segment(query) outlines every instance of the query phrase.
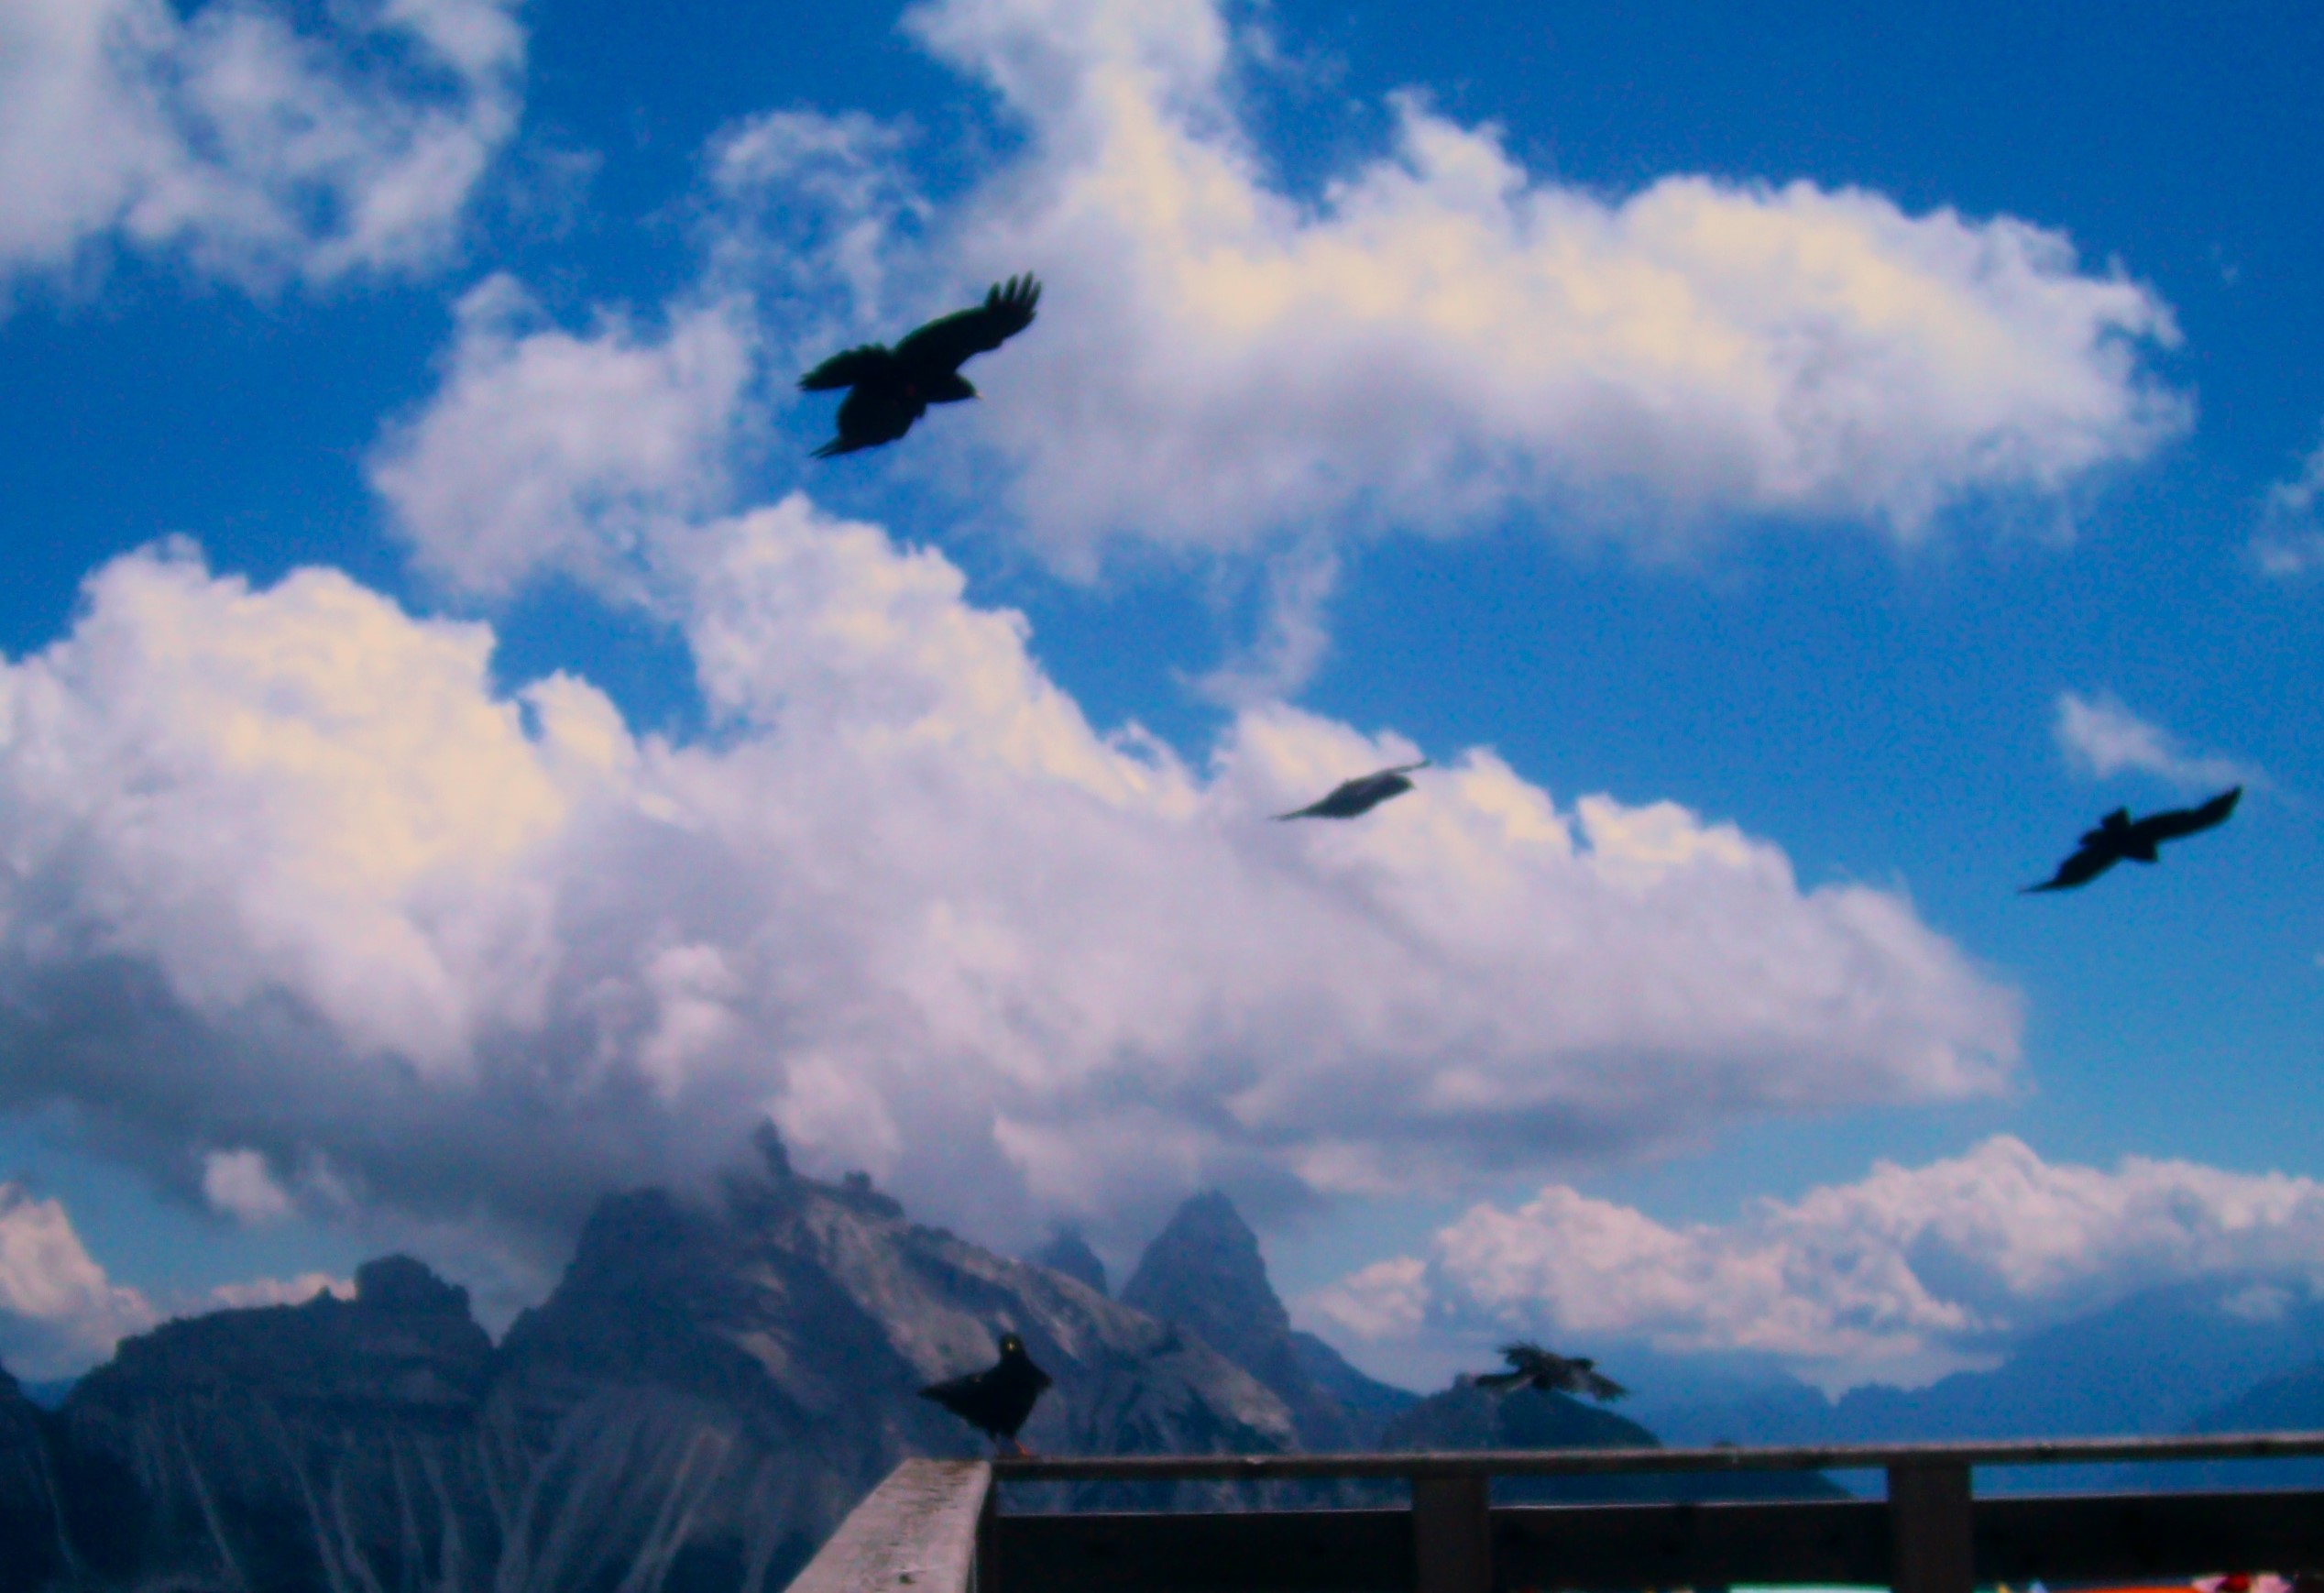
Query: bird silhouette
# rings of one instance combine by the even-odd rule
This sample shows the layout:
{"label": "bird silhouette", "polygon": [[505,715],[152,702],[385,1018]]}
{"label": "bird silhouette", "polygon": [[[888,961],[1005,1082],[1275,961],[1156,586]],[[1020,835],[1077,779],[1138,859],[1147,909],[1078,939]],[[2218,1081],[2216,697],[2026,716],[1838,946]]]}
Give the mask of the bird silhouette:
{"label": "bird silhouette", "polygon": [[2165,810],[2133,821],[2124,807],[2104,816],[2099,824],[2081,836],[2078,849],[2063,862],[2050,880],[2022,888],[2021,895],[2067,889],[2085,884],[2123,860],[2150,863],[2158,862],[2158,844],[2206,830],[2223,823],[2237,805],[2242,788],[2238,785],[2194,807]]}
{"label": "bird silhouette", "polygon": [[1427,759],[1345,781],[1322,798],[1302,808],[1273,816],[1278,821],[1307,818],[1350,818],[1360,816],[1386,801],[1413,788],[1413,783],[1406,776],[1409,772],[1430,766]]}
{"label": "bird silhouette", "polygon": [[1529,1386],[1542,1391],[1581,1395],[1606,1402],[1625,1397],[1628,1390],[1595,1370],[1595,1362],[1589,1357],[1562,1357],[1530,1341],[1522,1341],[1501,1346],[1499,1352],[1511,1368],[1507,1371],[1478,1375],[1473,1380],[1475,1386],[1503,1392]]}
{"label": "bird silhouette", "polygon": [[1040,284],[1028,273],[992,286],[981,305],[932,320],[906,335],[893,349],[878,345],[861,346],[831,357],[800,378],[799,387],[809,391],[851,389],[837,413],[837,436],[815,451],[816,457],[830,457],[901,439],[929,405],[978,398],[977,390],[959,374],[959,367],[972,356],[993,349],[1034,321]]}
{"label": "bird silhouette", "polygon": [[1025,1454],[1015,1436],[1029,1416],[1040,1394],[1052,1385],[1052,1379],[1030,1359],[1021,1336],[1012,1332],[999,1338],[999,1360],[992,1368],[925,1387],[918,1394],[946,1408],[993,1439],[997,1453]]}

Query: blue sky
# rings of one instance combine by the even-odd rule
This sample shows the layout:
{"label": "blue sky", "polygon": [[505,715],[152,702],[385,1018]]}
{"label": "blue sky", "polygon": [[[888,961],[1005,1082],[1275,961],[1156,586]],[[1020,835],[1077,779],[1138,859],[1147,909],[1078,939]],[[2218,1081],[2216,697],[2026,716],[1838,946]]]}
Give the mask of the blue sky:
{"label": "blue sky", "polygon": [[[2133,19],[2095,5],[1863,19],[1838,7],[1458,15],[1415,27],[1408,7],[953,1],[899,15],[422,0],[354,8],[34,0],[0,26],[0,174],[26,201],[0,228],[0,441],[18,561],[0,616],[8,663],[0,1162],[25,1262],[0,1282],[0,1357],[44,1374],[165,1311],[303,1290],[389,1244],[428,1255],[502,1316],[552,1281],[576,1213],[604,1187],[707,1177],[770,1111],[810,1167],[869,1166],[926,1216],[1009,1247],[1073,1220],[1119,1265],[1184,1193],[1219,1182],[1256,1219],[1294,1311],[1372,1368],[1426,1380],[1513,1327],[1594,1344],[1761,1351],[1825,1381],[1925,1375],[2123,1288],[2208,1272],[2324,1273],[2313,1072],[2324,1016],[2317,665],[2324,654],[2324,244],[2308,102],[2324,23],[2291,5]],[[986,396],[879,453],[814,462],[832,405],[791,385],[825,351],[907,329],[1023,269],[1047,284],[1036,326],[969,370]],[[2021,898],[2100,811],[2165,806],[2240,779],[2250,792],[2228,828],[2072,895]],[[1343,830],[1265,823],[1343,777],[1417,752],[1439,761],[1415,794]]]}

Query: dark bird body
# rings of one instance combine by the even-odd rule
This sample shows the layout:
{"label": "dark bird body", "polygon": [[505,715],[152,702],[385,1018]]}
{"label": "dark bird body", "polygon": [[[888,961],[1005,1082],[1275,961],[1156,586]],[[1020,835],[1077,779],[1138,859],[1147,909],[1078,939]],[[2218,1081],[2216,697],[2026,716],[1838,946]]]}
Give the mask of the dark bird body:
{"label": "dark bird body", "polygon": [[1414,787],[1408,776],[1409,772],[1430,766],[1425,760],[1345,781],[1325,796],[1303,808],[1273,816],[1277,821],[1307,818],[1350,818],[1362,815],[1384,802]]}
{"label": "dark bird body", "polygon": [[1628,1390],[1595,1370],[1595,1361],[1587,1357],[1563,1357],[1529,1341],[1502,1345],[1499,1352],[1511,1368],[1507,1371],[1480,1375],[1473,1379],[1475,1386],[1503,1392],[1528,1386],[1540,1390],[1584,1396],[1605,1402],[1622,1398]]}
{"label": "dark bird body", "polygon": [[2067,889],[2083,885],[2122,861],[2155,863],[2160,844],[2221,825],[2233,810],[2242,791],[2239,785],[2194,807],[2162,811],[2133,821],[2125,807],[2106,815],[2098,827],[2082,834],[2078,849],[2060,864],[2052,879],[2023,888],[2022,894]]}
{"label": "dark bird body", "polygon": [[1012,1332],[999,1339],[1000,1360],[991,1368],[930,1385],[919,1390],[920,1397],[935,1401],[994,1439],[997,1449],[1004,1444],[1010,1452],[1023,1453],[1015,1436],[1030,1414],[1040,1394],[1051,1386],[1053,1380],[1028,1357],[1022,1338]]}
{"label": "dark bird body", "polygon": [[830,457],[901,439],[929,405],[978,398],[975,389],[959,374],[959,366],[974,355],[992,350],[1033,322],[1040,290],[1036,279],[1026,274],[991,288],[982,304],[931,321],[906,335],[893,348],[870,344],[833,356],[799,379],[804,390],[851,390],[837,412],[837,436],[814,452],[817,457]]}

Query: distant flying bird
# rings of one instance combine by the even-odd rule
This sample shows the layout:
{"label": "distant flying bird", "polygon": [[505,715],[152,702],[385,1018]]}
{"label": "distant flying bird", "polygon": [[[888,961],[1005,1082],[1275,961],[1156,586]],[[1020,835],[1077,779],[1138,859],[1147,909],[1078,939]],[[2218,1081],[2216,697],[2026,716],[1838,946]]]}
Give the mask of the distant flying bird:
{"label": "distant flying bird", "polygon": [[1475,1386],[1504,1391],[1529,1386],[1546,1392],[1562,1392],[1607,1401],[1623,1398],[1628,1390],[1595,1370],[1594,1359],[1586,1357],[1563,1357],[1530,1342],[1518,1342],[1501,1346],[1499,1352],[1512,1369],[1502,1372],[1479,1375],[1473,1379]]}
{"label": "distant flying bird", "polygon": [[2079,849],[2061,863],[2051,880],[2023,888],[2021,895],[2082,886],[2124,859],[2150,864],[2158,862],[2157,845],[2213,828],[2224,822],[2236,807],[2242,789],[2239,785],[2194,807],[2162,811],[2133,821],[2125,808],[2117,808],[2080,838]]}
{"label": "distant flying bird", "polygon": [[919,1396],[939,1404],[993,1438],[998,1453],[1025,1454],[1015,1436],[1030,1414],[1040,1394],[1052,1385],[1052,1379],[1028,1357],[1022,1337],[1013,1332],[1000,1337],[998,1362],[991,1368],[921,1388]]}
{"label": "distant flying bird", "polygon": [[861,346],[831,357],[801,378],[799,387],[809,391],[851,389],[837,412],[837,437],[815,451],[816,457],[830,457],[901,439],[929,405],[974,399],[980,396],[957,368],[972,356],[992,350],[1032,323],[1041,289],[1028,273],[992,287],[981,305],[935,319],[906,335],[893,350],[879,345]]}
{"label": "distant flying bird", "polygon": [[1306,818],[1351,818],[1361,815],[1386,801],[1414,787],[1407,774],[1429,766],[1427,759],[1345,781],[1322,798],[1304,807],[1273,816],[1277,821]]}

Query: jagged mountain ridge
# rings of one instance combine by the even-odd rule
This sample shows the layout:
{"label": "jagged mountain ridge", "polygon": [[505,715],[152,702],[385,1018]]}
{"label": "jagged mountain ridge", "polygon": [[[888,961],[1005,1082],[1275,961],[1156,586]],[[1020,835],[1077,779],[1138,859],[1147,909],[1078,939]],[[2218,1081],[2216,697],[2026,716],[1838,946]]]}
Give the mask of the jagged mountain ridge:
{"label": "jagged mountain ridge", "polygon": [[[49,1415],[0,1389],[0,1593],[47,1587],[291,1589],[426,1587],[448,1593],[718,1593],[781,1588],[860,1497],[906,1455],[977,1454],[977,1435],[914,1393],[921,1384],[990,1362],[998,1332],[1015,1329],[1058,1381],[1024,1434],[1034,1446],[1077,1453],[1284,1451],[1298,1440],[1283,1401],[1208,1346],[1059,1275],[915,1224],[861,1179],[832,1185],[793,1176],[771,1142],[766,1168],[735,1179],[713,1205],[646,1191],[605,1201],[586,1226],[563,1283],[493,1348],[469,1315],[466,1295],[401,1258],[363,1268],[356,1299],[213,1313],[131,1339]],[[1178,1496],[1222,1499],[1222,1485]]]}

